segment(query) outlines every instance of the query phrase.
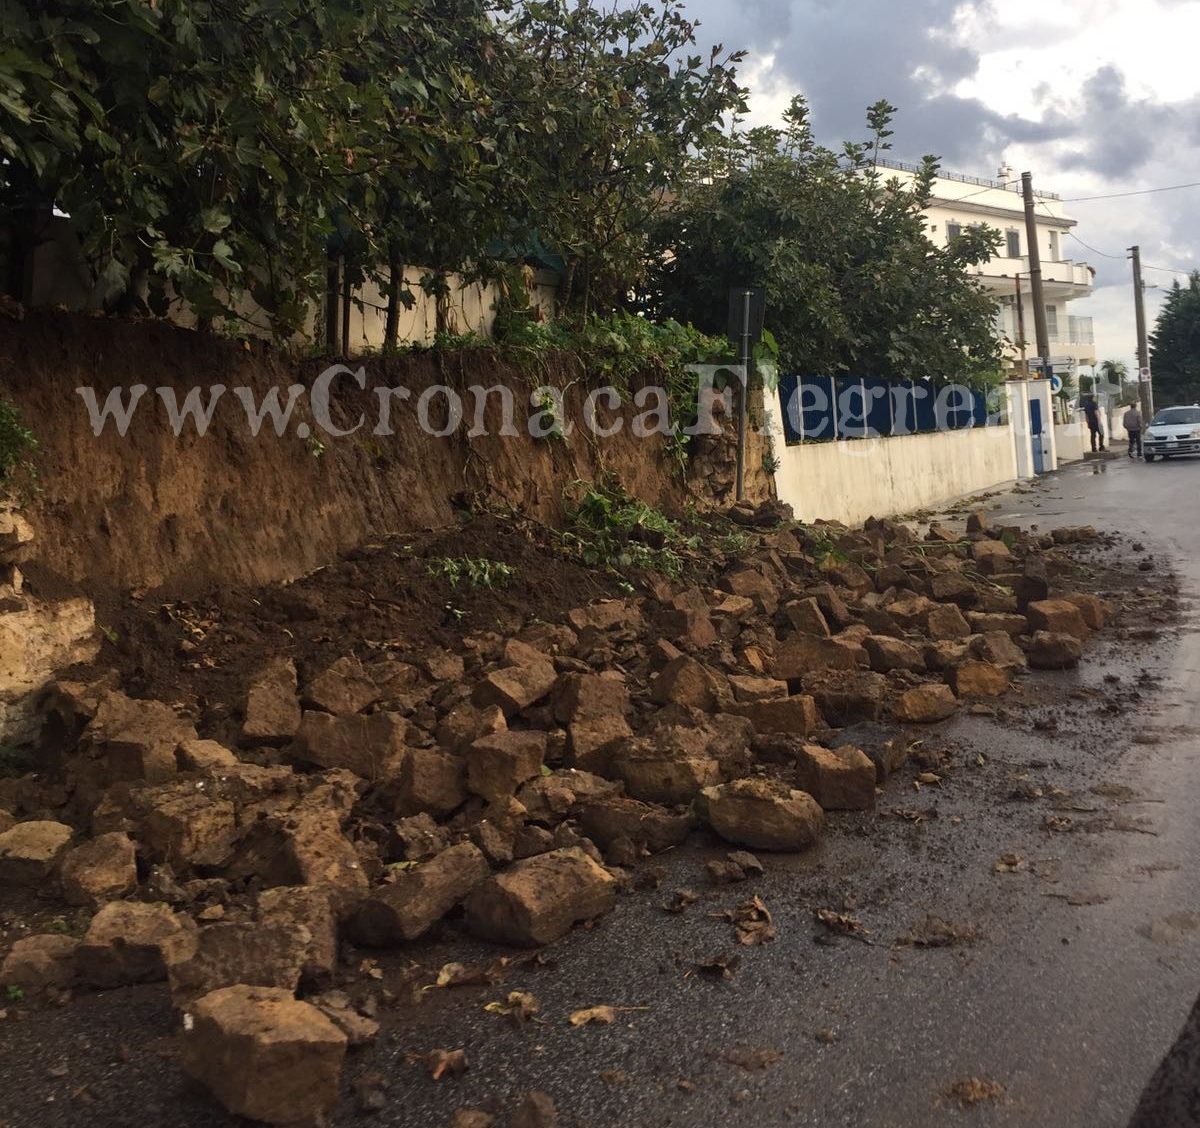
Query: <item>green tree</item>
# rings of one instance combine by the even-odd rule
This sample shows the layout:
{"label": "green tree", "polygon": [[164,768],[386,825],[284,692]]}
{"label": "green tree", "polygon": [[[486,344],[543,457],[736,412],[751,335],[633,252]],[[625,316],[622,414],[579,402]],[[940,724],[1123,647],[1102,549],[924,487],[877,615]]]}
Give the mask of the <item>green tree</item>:
{"label": "green tree", "polygon": [[782,130],[756,128],[734,139],[725,152],[725,167],[699,167],[663,223],[662,242],[674,252],[657,271],[646,300],[650,308],[718,333],[725,325],[728,286],[749,283],[764,287],[767,324],[779,342],[782,365],[794,372],[817,374],[851,373],[899,378],[928,375],[985,382],[994,379],[1000,355],[993,328],[996,303],[970,275],[970,267],[987,260],[998,246],[998,235],[984,226],[966,228],[948,247],[935,246],[926,235],[923,210],[929,201],[938,164],[928,156],[909,185],[883,176],[876,160],[889,148],[893,107],[883,101],[869,108],[867,141],[846,144],[839,154],[815,143],[804,99],[794,100]]}
{"label": "green tree", "polygon": [[649,234],[668,198],[678,189],[695,156],[721,144],[724,116],[744,107],[734,68],[743,56],[715,46],[705,55],[694,53],[696,27],[677,0],[605,8],[586,0],[527,0],[505,26],[529,64],[521,97],[539,124],[529,135],[528,190],[533,194],[539,235],[563,255],[566,265],[560,300],[583,311],[620,307],[659,248],[648,243]]}
{"label": "green tree", "polygon": [[1168,294],[1150,337],[1150,361],[1156,406],[1200,402],[1200,271],[1192,271],[1185,285],[1176,280]]}

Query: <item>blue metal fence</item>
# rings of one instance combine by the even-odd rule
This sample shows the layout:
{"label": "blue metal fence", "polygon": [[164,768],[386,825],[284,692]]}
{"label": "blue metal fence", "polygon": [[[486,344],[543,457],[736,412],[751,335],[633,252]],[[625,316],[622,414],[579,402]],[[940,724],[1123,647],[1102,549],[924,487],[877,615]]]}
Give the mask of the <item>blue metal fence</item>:
{"label": "blue metal fence", "polygon": [[983,393],[963,386],[924,380],[897,382],[866,376],[815,377],[781,376],[778,389],[785,436],[788,443],[900,435],[988,426],[1000,422],[1000,397],[989,398]]}

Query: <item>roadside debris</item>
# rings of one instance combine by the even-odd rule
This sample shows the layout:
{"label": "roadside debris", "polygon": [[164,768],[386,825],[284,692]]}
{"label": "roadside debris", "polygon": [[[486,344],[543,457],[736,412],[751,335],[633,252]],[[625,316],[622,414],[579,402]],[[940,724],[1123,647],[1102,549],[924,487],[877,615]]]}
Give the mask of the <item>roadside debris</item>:
{"label": "roadside debris", "polygon": [[[507,605],[504,623],[408,628],[381,591],[369,593],[371,561],[409,559],[431,583],[412,546],[375,545],[312,578],[197,608],[178,601],[131,612],[151,617],[164,652],[145,651],[139,666],[75,670],[43,692],[41,714],[58,742],[51,772],[0,787],[0,889],[59,897],[82,917],[79,935],[18,935],[3,956],[2,982],[36,997],[165,981],[188,1024],[181,1040],[184,1067],[232,1112],[277,1124],[333,1105],[344,1052],[377,1036],[380,1009],[409,994],[502,983],[518,961],[410,967],[398,991],[377,953],[461,931],[497,943],[536,949],[603,920],[628,889],[656,889],[668,871],[646,860],[676,849],[698,830],[733,848],[703,865],[703,878],[717,888],[762,877],[757,851],[803,852],[820,841],[832,812],[855,811],[865,834],[886,780],[907,769],[915,791],[942,790],[963,767],[928,727],[1003,699],[1031,668],[1069,669],[1119,609],[1080,588],[1066,547],[1098,540],[1093,529],[1057,530],[1053,536],[993,527],[979,514],[957,528],[871,519],[861,528],[780,524],[780,505],[740,509],[734,549],[708,532],[673,578],[640,576],[619,595],[550,611]],[[757,895],[712,915],[732,925],[737,947],[691,965],[684,975],[731,980],[746,949],[776,940],[775,918]],[[975,931],[929,916],[899,943],[926,948],[974,942]],[[821,907],[817,937],[873,941],[857,916]],[[539,1020],[539,1000],[525,990],[479,1004],[517,1024]],[[464,1049],[438,1049],[416,1056],[438,1082],[468,1069]],[[511,1123],[534,1128],[558,1122],[550,1098],[530,1093]],[[625,1009],[604,1005],[571,1012],[571,1025],[612,1024]],[[933,805],[887,809],[917,827],[940,816]],[[378,1109],[385,1085],[364,1084],[356,1099],[365,1112]],[[700,894],[680,887],[661,906],[682,915]],[[323,611],[321,592],[343,583],[344,601]],[[1011,797],[1031,801],[1043,791],[1018,779]],[[1046,814],[1046,831],[1074,830],[1069,817]],[[466,1109],[455,1119],[482,1125],[493,1113]],[[1002,855],[996,873],[1023,870],[1023,859]],[[160,665],[171,669],[171,695],[157,679]],[[252,1070],[281,1082],[251,1084]],[[551,548],[534,557],[553,570]]]}

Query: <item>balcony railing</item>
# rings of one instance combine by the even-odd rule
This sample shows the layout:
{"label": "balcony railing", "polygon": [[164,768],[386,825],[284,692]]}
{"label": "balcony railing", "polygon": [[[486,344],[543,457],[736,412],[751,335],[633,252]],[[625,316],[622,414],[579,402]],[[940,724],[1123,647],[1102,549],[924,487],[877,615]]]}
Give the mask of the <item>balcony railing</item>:
{"label": "balcony railing", "polygon": [[1068,340],[1069,344],[1094,344],[1093,318],[1089,317],[1069,315]]}
{"label": "balcony railing", "polygon": [[[937,176],[941,179],[1020,193],[1022,189],[1014,183],[939,170]],[[880,158],[876,161],[879,166],[912,173],[919,173],[922,166],[888,158]],[[1057,200],[1061,198],[1059,194],[1039,189],[1035,194],[1039,197]]]}

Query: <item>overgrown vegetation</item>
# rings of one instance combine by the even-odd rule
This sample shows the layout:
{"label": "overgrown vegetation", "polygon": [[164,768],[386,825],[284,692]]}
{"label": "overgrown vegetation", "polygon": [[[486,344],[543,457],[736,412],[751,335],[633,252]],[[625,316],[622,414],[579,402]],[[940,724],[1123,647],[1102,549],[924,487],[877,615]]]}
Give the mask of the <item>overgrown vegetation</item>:
{"label": "overgrown vegetation", "polygon": [[9,402],[0,399],[0,494],[8,493],[22,500],[26,500],[38,491],[38,471],[31,457],[38,445],[36,438],[30,428],[23,423],[17,409]]}
{"label": "overgrown vegetation", "polygon": [[462,557],[441,557],[431,560],[427,567],[428,575],[446,578],[454,588],[464,581],[474,588],[491,588],[507,584],[516,574],[515,569],[506,563],[488,558]]}
{"label": "overgrown vegetation", "polygon": [[585,564],[618,572],[641,569],[657,572],[669,577],[679,577],[684,571],[684,553],[699,548],[700,537],[685,535],[677,524],[658,510],[631,496],[617,483],[577,483],[573,486],[579,496],[569,511],[567,529],[559,535],[563,545]]}

